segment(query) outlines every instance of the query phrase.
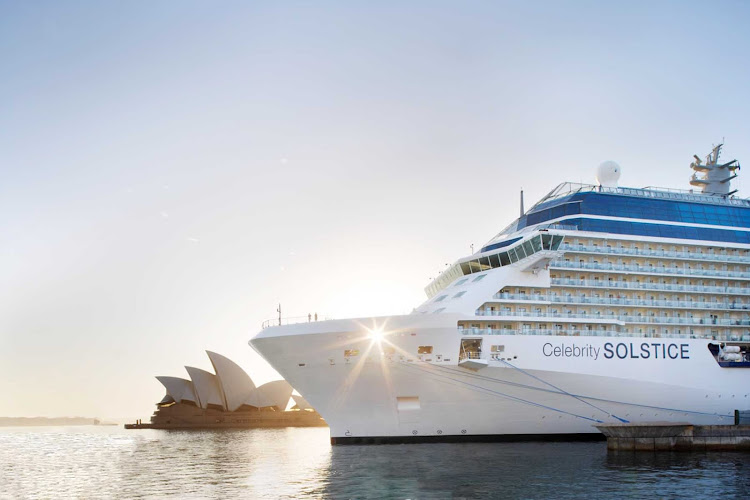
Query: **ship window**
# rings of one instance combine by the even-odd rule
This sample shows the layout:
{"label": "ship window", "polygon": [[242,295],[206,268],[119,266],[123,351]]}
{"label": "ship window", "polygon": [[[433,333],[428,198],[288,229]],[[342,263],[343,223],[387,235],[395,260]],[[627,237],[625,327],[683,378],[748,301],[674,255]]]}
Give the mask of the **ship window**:
{"label": "ship window", "polygon": [[530,241],[527,241],[523,243],[523,248],[526,253],[527,256],[531,256],[534,252],[534,250]]}
{"label": "ship window", "polygon": [[535,236],[531,241],[531,245],[533,249],[534,252],[538,252],[538,251],[542,250],[541,243],[541,236]]}
{"label": "ship window", "polygon": [[492,345],[491,348],[491,352],[495,353],[504,352],[504,345]]}
{"label": "ship window", "polygon": [[420,410],[419,396],[410,396],[408,397],[397,397],[397,407],[398,411],[403,411]]}
{"label": "ship window", "polygon": [[432,354],[433,350],[433,346],[419,346],[418,349],[418,354]]}
{"label": "ship window", "polygon": [[557,235],[553,235],[551,246],[552,251],[553,250],[558,250],[563,240],[563,236]]}
{"label": "ship window", "polygon": [[503,252],[499,254],[500,261],[503,266],[511,264],[510,263],[510,259],[507,252]]}
{"label": "ship window", "polygon": [[498,254],[494,254],[489,256],[489,261],[492,268],[502,267],[501,266],[501,264],[499,260],[499,256]]}
{"label": "ship window", "polygon": [[520,245],[515,248],[515,250],[519,260],[521,260],[527,257],[527,255],[524,249],[524,245]]}
{"label": "ship window", "polygon": [[344,355],[345,357],[349,357],[358,356],[359,354],[359,350],[357,349],[348,349],[344,351]]}
{"label": "ship window", "polygon": [[433,313],[433,314],[437,314],[440,313],[445,310],[445,307],[441,307],[443,308],[436,309]]}
{"label": "ship window", "polygon": [[454,286],[458,286],[462,285],[468,281],[468,278],[464,278],[457,282]]}
{"label": "ship window", "polygon": [[510,249],[508,253],[509,257],[511,263],[514,263],[518,261],[519,259],[516,253],[515,249]]}
{"label": "ship window", "polygon": [[457,293],[451,298],[459,298],[463,296],[466,292],[467,291],[461,291]]}
{"label": "ship window", "polygon": [[547,234],[543,234],[542,237],[542,246],[544,250],[550,250],[551,248],[552,235]]}
{"label": "ship window", "polygon": [[439,302],[447,298],[447,295],[442,295],[437,298],[436,298],[434,302]]}
{"label": "ship window", "polygon": [[471,281],[473,282],[477,282],[481,280],[486,277],[486,274],[485,274],[478,276]]}

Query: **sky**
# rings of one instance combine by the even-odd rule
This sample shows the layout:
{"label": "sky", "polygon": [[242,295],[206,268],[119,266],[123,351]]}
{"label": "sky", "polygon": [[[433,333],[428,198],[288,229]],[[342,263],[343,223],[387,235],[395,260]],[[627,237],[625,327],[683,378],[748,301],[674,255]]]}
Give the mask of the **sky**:
{"label": "sky", "polygon": [[482,245],[517,216],[519,192],[523,187],[528,206],[563,181],[594,182],[595,167],[609,159],[622,165],[621,185],[687,188],[692,154],[706,155],[713,144],[726,140],[723,159],[750,160],[750,32],[750,3],[738,1],[561,2],[399,1],[362,2],[0,1],[0,394],[0,416],[83,416],[148,418],[165,392],[154,375],[187,376],[184,365],[212,369],[204,350],[214,350],[241,364],[259,384],[279,377],[246,343],[281,306],[283,316],[355,317],[407,313],[426,299],[423,288],[448,264]]}

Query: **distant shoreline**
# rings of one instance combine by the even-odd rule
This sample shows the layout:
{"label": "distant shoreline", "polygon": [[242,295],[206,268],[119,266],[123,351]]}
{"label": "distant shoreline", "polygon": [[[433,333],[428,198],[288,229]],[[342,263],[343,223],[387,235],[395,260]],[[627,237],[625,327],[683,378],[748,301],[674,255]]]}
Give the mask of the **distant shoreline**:
{"label": "distant shoreline", "polygon": [[68,425],[72,426],[89,425],[112,425],[107,422],[103,422],[96,418],[78,417],[0,417],[0,427],[33,426],[53,426]]}

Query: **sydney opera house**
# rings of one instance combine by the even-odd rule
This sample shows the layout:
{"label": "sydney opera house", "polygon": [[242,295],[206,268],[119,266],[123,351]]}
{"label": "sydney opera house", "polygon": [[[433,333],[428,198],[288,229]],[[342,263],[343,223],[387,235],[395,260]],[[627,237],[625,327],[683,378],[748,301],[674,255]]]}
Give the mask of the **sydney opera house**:
{"label": "sydney opera house", "polygon": [[[320,415],[301,396],[292,394],[293,388],[284,380],[273,381],[256,387],[248,374],[239,366],[228,358],[213,352],[206,351],[216,373],[193,367],[185,367],[190,379],[167,376],[156,377],[166,389],[166,395],[157,405],[157,409],[152,416],[149,423],[139,423],[125,426],[129,428],[155,428],[159,429],[190,428],[282,427],[295,426],[326,426]],[[291,399],[294,403],[288,411]]]}

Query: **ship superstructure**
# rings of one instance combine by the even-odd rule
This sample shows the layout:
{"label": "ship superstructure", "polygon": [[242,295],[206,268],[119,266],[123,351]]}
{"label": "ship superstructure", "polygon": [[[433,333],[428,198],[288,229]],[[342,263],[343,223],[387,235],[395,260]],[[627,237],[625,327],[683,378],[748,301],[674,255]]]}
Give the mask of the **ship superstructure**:
{"label": "ship superstructure", "polygon": [[597,185],[562,183],[470,257],[459,259],[425,288],[429,299],[408,316],[331,321],[266,328],[250,344],[307,398],[330,424],[333,443],[384,441],[550,437],[590,437],[596,435],[592,422],[683,421],[704,424],[730,421],[734,410],[750,410],[750,200],[735,197],[729,185],[739,167],[736,161],[718,164],[721,145],[714,148],[704,164],[697,160],[690,166],[704,177],[690,180],[701,192],[646,188],[618,188],[619,166],[609,161],[599,168]]}

